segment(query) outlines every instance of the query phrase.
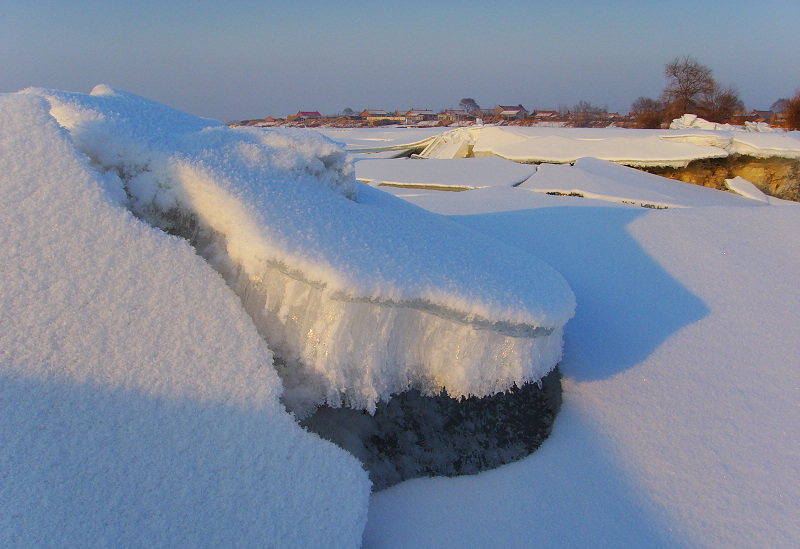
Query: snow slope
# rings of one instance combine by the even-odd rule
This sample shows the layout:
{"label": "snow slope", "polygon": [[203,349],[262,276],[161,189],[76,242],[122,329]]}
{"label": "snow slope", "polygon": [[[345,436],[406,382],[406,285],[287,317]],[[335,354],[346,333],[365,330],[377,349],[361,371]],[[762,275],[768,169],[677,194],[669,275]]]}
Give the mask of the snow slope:
{"label": "snow slope", "polygon": [[50,107],[39,95],[0,95],[0,406],[0,545],[7,547],[193,546],[358,547],[365,521],[369,482],[359,463],[347,453],[300,429],[279,402],[283,386],[272,365],[272,354],[219,276],[184,241],[150,228],[119,207],[121,183],[113,174],[101,175],[91,167],[49,113]]}
{"label": "snow slope", "polygon": [[[518,188],[497,187],[457,193],[385,188],[387,191],[525,250],[533,248],[567,278],[579,301],[576,315],[565,331],[564,402],[550,438],[530,457],[497,470],[465,478],[413,480],[372,496],[364,547],[381,547],[796,547],[800,539],[800,473],[796,464],[800,453],[800,338],[800,296],[795,283],[800,260],[800,206],[789,202],[777,207],[739,198],[725,206],[703,206],[699,201],[680,209],[654,210],[602,200],[543,195]],[[593,183],[600,187],[614,182],[606,172]],[[665,194],[674,182],[664,180]],[[639,198],[631,185],[629,198]]]}

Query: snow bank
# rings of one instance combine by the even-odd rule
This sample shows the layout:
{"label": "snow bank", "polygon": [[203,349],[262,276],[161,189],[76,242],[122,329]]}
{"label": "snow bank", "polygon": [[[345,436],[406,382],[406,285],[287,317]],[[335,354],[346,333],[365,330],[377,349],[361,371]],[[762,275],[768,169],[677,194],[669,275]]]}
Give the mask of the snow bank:
{"label": "snow bank", "polygon": [[391,159],[361,160],[355,164],[356,178],[373,186],[379,184],[414,187],[430,187],[453,190],[464,190],[490,186],[515,186],[529,178],[536,170],[535,166],[520,164],[496,157],[475,159],[462,159],[437,160],[431,159]]}
{"label": "snow bank", "polygon": [[322,402],[372,410],[378,400],[413,386],[432,394],[445,387],[452,396],[492,394],[524,382],[538,380],[553,368],[561,356],[563,326],[573,313],[574,299],[564,280],[546,264],[363,185],[356,196],[352,166],[339,146],[311,131],[275,131],[247,128],[233,129],[172,110],[132,95],[100,86],[90,95],[31,90],[47,98],[57,119],[68,129],[77,146],[103,172],[120,175],[130,199],[130,209],[149,222],[191,239],[200,252],[227,278],[279,360],[287,405],[301,416]]}
{"label": "snow bank", "polygon": [[[365,522],[369,482],[354,457],[300,429],[280,404],[281,382],[272,365],[272,355],[233,294],[186,242],[148,227],[118,206],[125,197],[117,174],[95,172],[48,112],[50,106],[36,93],[0,96],[0,462],[0,545],[5,547],[202,546],[358,547]],[[100,123],[101,115],[87,109],[71,111],[75,122]]]}

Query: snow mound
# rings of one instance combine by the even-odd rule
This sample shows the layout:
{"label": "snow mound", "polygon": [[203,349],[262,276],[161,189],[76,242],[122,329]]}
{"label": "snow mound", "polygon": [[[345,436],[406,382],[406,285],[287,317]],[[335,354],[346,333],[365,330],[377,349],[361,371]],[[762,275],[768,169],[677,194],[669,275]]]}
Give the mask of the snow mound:
{"label": "snow mound", "polygon": [[574,311],[574,297],[563,278],[543,262],[364,185],[357,187],[343,148],[315,132],[232,128],[184,114],[127,93],[100,86],[91,95],[31,90],[51,102],[52,112],[95,166],[125,188],[132,212],[153,224],[190,239],[197,249],[223,276],[240,297],[260,332],[280,359],[276,363],[284,383],[286,405],[302,417],[320,403],[373,410],[377,401],[412,387],[433,395],[445,387],[451,396],[488,395],[544,377],[561,358],[563,327]]}
{"label": "snow mound", "polygon": [[[68,135],[48,113],[50,106],[36,94],[0,95],[0,279],[0,461],[1,465],[0,545],[5,547],[258,546],[266,542],[279,547],[359,547],[366,517],[370,483],[357,461],[349,454],[302,430],[280,404],[281,382],[272,365],[272,355],[234,295],[186,242],[150,228],[121,207],[121,180],[113,173],[99,174],[74,147]],[[100,120],[99,112],[70,111],[87,126]],[[169,122],[207,124],[178,117]]]}

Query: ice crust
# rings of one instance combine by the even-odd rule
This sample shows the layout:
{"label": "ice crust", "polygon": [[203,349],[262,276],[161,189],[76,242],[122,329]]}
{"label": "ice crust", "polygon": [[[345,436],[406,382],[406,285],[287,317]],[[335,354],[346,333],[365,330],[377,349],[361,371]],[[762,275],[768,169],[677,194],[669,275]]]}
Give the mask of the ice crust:
{"label": "ice crust", "polygon": [[171,232],[186,236],[237,292],[262,335],[280,358],[277,364],[284,381],[286,405],[301,417],[322,402],[373,410],[376,402],[413,386],[431,394],[445,387],[452,396],[490,394],[545,376],[561,357],[563,326],[574,312],[574,297],[563,278],[543,262],[368,187],[357,185],[342,147],[314,132],[227,127],[100,85],[89,95],[31,89],[27,93],[46,97],[57,120],[68,129],[78,149],[127,194],[115,193],[138,216]]}
{"label": "ice crust", "polygon": [[149,227],[120,206],[120,179],[95,171],[48,112],[51,106],[38,94],[0,94],[0,401],[0,547],[359,547],[366,518],[370,482],[353,456],[301,429],[280,403],[281,381],[272,365],[272,354],[231,290],[185,241]]}

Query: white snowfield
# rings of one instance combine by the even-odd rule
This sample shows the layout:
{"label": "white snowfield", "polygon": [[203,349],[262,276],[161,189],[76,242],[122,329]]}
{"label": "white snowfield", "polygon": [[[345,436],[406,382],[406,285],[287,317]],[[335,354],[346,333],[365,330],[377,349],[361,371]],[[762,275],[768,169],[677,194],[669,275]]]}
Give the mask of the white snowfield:
{"label": "white snowfield", "polygon": [[370,486],[366,473],[352,456],[300,428],[279,402],[281,383],[272,365],[272,355],[233,293],[186,242],[149,227],[118,206],[119,178],[96,172],[49,113],[50,105],[38,94],[0,95],[0,492],[0,546],[10,548],[47,547],[356,547],[360,544]]}
{"label": "white snowfield", "polygon": [[[759,157],[777,157],[800,158],[800,133],[754,131],[708,123],[702,124],[695,120],[694,123],[682,123],[669,130],[638,130],[618,128],[597,129],[479,125],[447,130],[440,129],[438,134],[419,141],[419,133],[410,134],[404,144],[405,129],[396,129],[394,140],[385,135],[370,149],[364,148],[363,130],[340,130],[333,134],[329,129],[325,133],[345,143],[348,150],[357,153],[368,151],[415,149],[424,148],[419,156],[436,159],[495,156],[522,163],[573,163],[581,157],[590,157],[636,167],[668,166],[673,167],[684,167],[694,160],[710,158],[723,158],[733,154],[741,154]],[[756,130],[762,126],[748,126]]]}

